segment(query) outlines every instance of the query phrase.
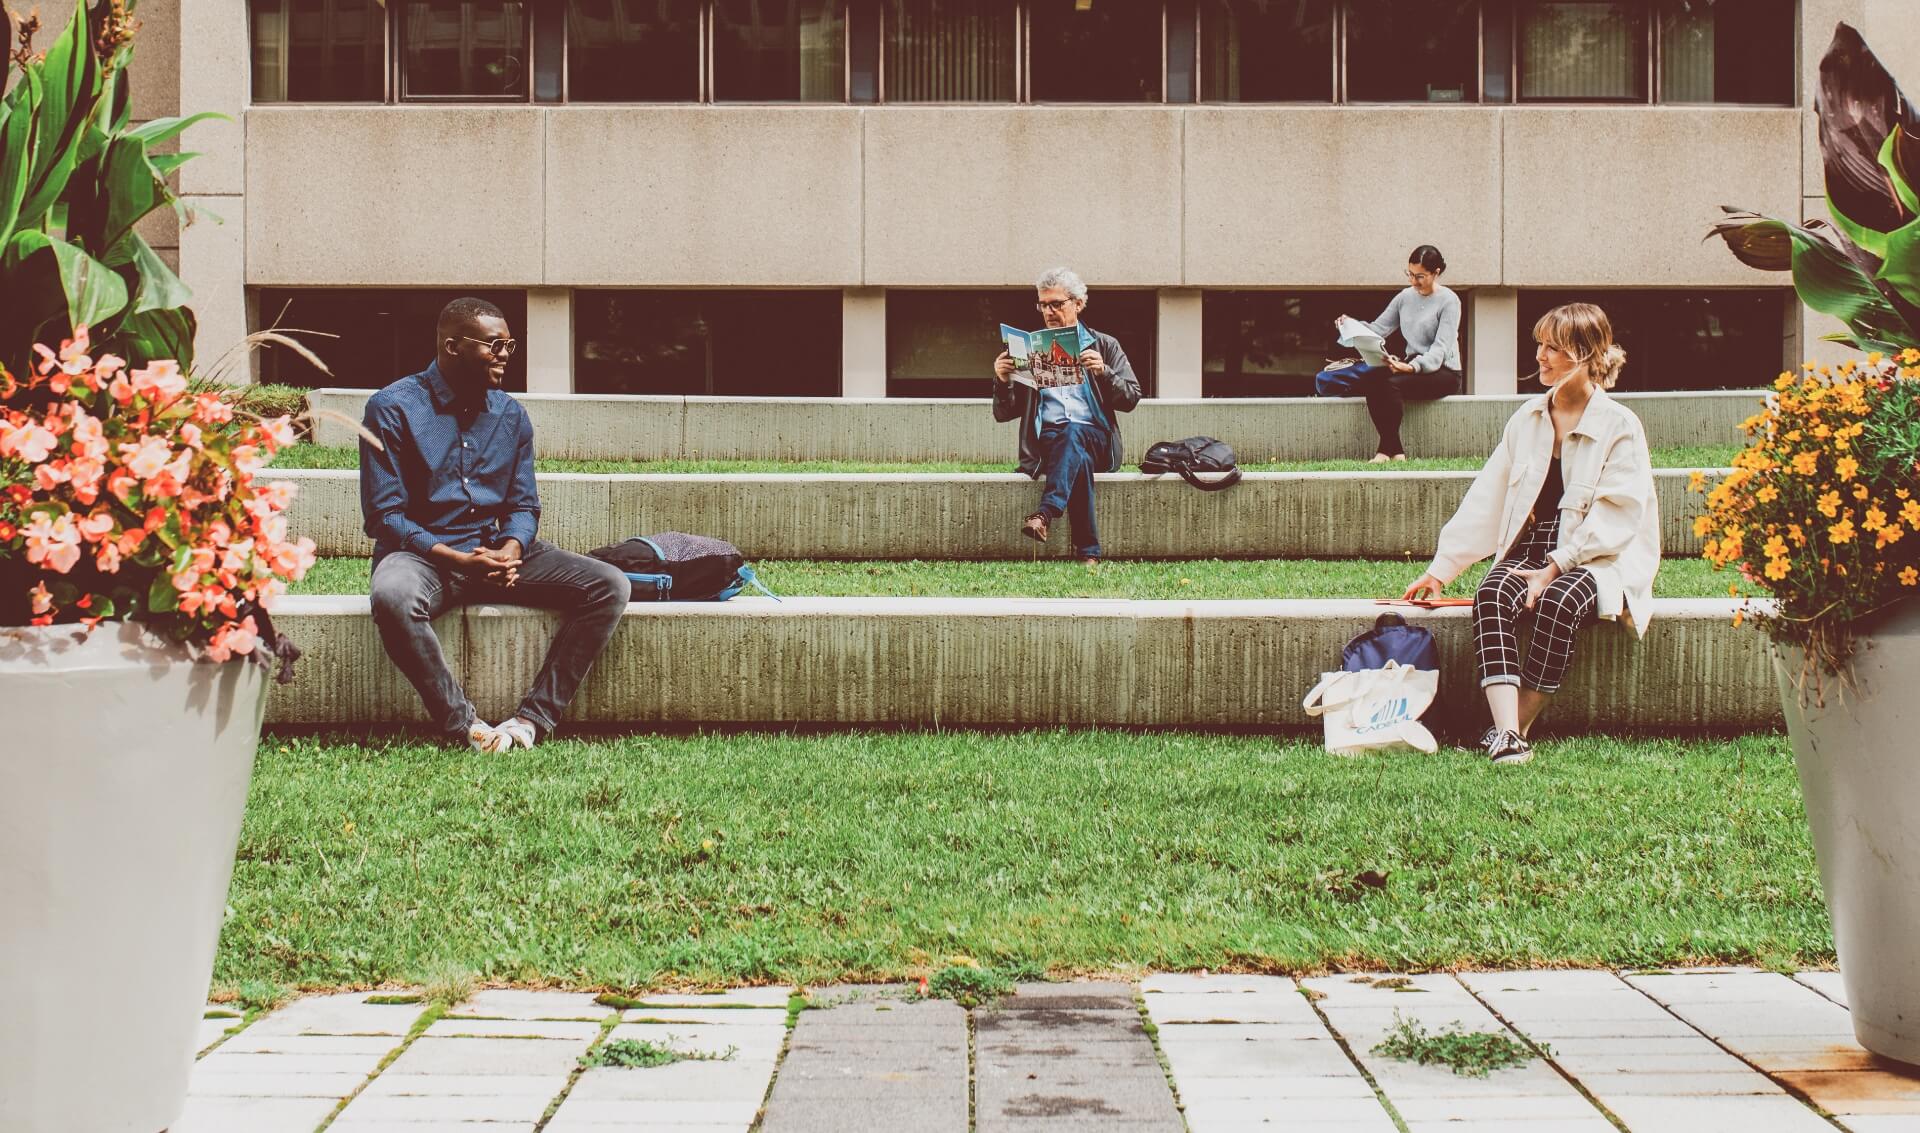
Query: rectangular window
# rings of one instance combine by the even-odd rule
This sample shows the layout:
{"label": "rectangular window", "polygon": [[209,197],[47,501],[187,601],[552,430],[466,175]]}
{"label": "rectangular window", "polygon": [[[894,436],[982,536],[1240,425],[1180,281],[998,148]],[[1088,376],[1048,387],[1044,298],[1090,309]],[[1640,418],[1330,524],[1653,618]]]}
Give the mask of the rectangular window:
{"label": "rectangular window", "polygon": [[1519,87],[1521,100],[1548,101],[1646,101],[1649,54],[1646,25],[1641,3],[1622,0],[1558,0],[1527,4],[1519,15]]}
{"label": "rectangular window", "polygon": [[[989,393],[993,362],[1003,348],[998,329],[1001,322],[1028,330],[1043,326],[1032,287],[985,290],[889,290],[886,299],[887,347],[887,393],[889,397],[984,397]],[[1146,396],[1153,396],[1157,338],[1157,293],[1150,291],[1093,289],[1081,319],[1090,329],[1114,336],[1124,350]]]}
{"label": "rectangular window", "polygon": [[784,4],[763,3],[759,0],[716,0],[713,6],[713,95],[719,101],[775,102],[842,102],[846,100],[845,27],[841,0],[791,0]]}
{"label": "rectangular window", "polygon": [[527,100],[531,67],[528,5],[518,0],[405,0],[401,15],[403,97],[412,98],[455,98],[471,100]]}
{"label": "rectangular window", "polygon": [[305,387],[380,388],[398,379],[424,370],[436,355],[435,325],[442,306],[465,295],[488,300],[502,309],[511,332],[520,339],[520,349],[509,359],[504,388],[517,393],[526,389],[526,292],[502,290],[414,290],[261,288],[254,295],[259,328],[276,327],[298,339],[326,363],[332,374],[321,372],[296,353],[279,346],[268,346],[260,355],[261,381]]}
{"label": "rectangular window", "polygon": [[698,101],[700,97],[700,0],[569,0],[567,15],[568,58],[567,95],[571,102],[653,102]]}
{"label": "rectangular window", "polygon": [[[1334,322],[1342,314],[1369,321],[1384,311],[1396,292],[1392,290],[1346,290],[1338,291],[1208,291],[1202,297],[1202,394],[1206,397],[1301,397],[1313,395],[1313,377],[1331,361],[1354,353],[1338,345]],[[1404,354],[1404,343],[1396,333],[1389,342],[1389,349]]]}
{"label": "rectangular window", "polygon": [[839,396],[841,383],[842,297],[839,291],[702,290],[581,290],[574,292],[575,390],[584,393],[761,396]]}
{"label": "rectangular window", "polygon": [[377,102],[385,99],[386,9],[376,0],[250,0],[254,102]]}
{"label": "rectangular window", "polygon": [[1162,102],[1165,64],[1162,5],[1131,0],[1030,0],[1029,91],[1034,102]]}
{"label": "rectangular window", "polygon": [[1787,106],[1794,102],[1796,11],[1792,0],[1660,0],[1660,98],[1665,103],[1712,103]]}
{"label": "rectangular window", "polygon": [[1522,391],[1537,390],[1526,378],[1535,369],[1532,327],[1551,308],[1569,302],[1592,302],[1606,311],[1616,339],[1629,356],[1616,388],[1623,391],[1667,391],[1750,388],[1770,383],[1787,363],[1786,318],[1792,291],[1783,289],[1735,290],[1525,291],[1519,295],[1519,341]]}
{"label": "rectangular window", "polygon": [[1330,102],[1333,97],[1334,0],[1206,0],[1201,6],[1201,79],[1205,102]]}
{"label": "rectangular window", "polygon": [[1016,13],[1014,5],[1003,0],[890,0],[886,9],[885,96],[888,102],[1011,102],[1016,96]]}
{"label": "rectangular window", "polygon": [[1480,0],[1347,0],[1346,92],[1349,102],[1476,102],[1479,96],[1477,79],[1480,67]]}

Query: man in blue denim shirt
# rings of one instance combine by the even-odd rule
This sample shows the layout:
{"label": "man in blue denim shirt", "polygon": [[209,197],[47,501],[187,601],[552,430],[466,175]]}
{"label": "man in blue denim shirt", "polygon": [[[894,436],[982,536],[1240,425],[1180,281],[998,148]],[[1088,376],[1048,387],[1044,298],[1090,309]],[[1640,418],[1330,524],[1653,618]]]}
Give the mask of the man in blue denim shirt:
{"label": "man in blue denim shirt", "polygon": [[[425,371],[396,381],[369,398],[363,424],[381,444],[360,441],[361,499],[367,533],[376,540],[370,603],[385,651],[419,692],[434,726],[482,751],[505,752],[516,744],[528,748],[550,734],[615,629],[629,601],[629,580],[610,564],[560,549],[536,537],[540,508],[534,471],[532,423],[519,403],[498,388],[517,345],[499,308],[480,299],[462,298],[448,304],[437,319],[437,356]],[[449,669],[430,622],[447,609],[478,603],[521,605],[558,611],[563,620],[533,685],[513,717],[495,727],[483,721]]]}
{"label": "man in blue denim shirt", "polygon": [[[1082,342],[1089,342],[1077,359],[1086,376],[1081,384],[1037,390],[1012,380],[1015,361],[1004,351],[995,361],[992,406],[995,421],[1021,420],[1018,471],[1047,481],[1036,512],[1025,518],[1020,533],[1043,544],[1049,537],[1051,522],[1066,514],[1075,551],[1087,566],[1096,565],[1102,553],[1094,515],[1094,473],[1118,471],[1123,457],[1116,413],[1132,411],[1141,397],[1138,381],[1120,344],[1113,337],[1083,327]],[[1087,286],[1075,272],[1063,267],[1050,270],[1038,280],[1036,305],[1049,329],[1077,325],[1088,298]]]}

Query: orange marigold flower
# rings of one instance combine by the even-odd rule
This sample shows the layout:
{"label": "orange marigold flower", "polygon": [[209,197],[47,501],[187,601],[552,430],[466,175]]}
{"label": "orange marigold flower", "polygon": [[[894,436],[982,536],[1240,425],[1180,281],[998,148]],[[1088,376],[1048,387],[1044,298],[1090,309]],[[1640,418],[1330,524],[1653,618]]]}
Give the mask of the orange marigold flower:
{"label": "orange marigold flower", "polygon": [[1770,558],[1765,567],[1765,574],[1768,579],[1774,581],[1784,580],[1790,572],[1790,565],[1788,560],[1782,557]]}
{"label": "orange marigold flower", "polygon": [[1851,456],[1844,456],[1837,461],[1835,466],[1836,474],[1843,480],[1851,480],[1856,474],[1858,470],[1858,461]]}
{"label": "orange marigold flower", "polygon": [[1817,500],[1816,507],[1822,514],[1829,518],[1837,517],[1840,500],[1839,492],[1830,490],[1822,494]]}
{"label": "orange marigold flower", "polygon": [[1769,557],[1783,557],[1789,552],[1784,540],[1779,535],[1773,535],[1768,539],[1763,548],[1763,553]]}
{"label": "orange marigold flower", "polygon": [[1704,515],[1697,516],[1693,524],[1693,532],[1696,537],[1704,537],[1713,530],[1714,520],[1710,515]]}
{"label": "orange marigold flower", "polygon": [[1792,373],[1783,371],[1776,379],[1774,383],[1775,390],[1785,390],[1792,386],[1794,379]]}
{"label": "orange marigold flower", "polygon": [[1841,519],[1838,523],[1829,526],[1828,535],[1831,542],[1837,545],[1846,543],[1852,540],[1855,534],[1855,529],[1850,517]]}
{"label": "orange marigold flower", "polygon": [[1794,456],[1792,467],[1795,472],[1804,476],[1812,476],[1818,469],[1818,454],[1810,451],[1803,451]]}
{"label": "orange marigold flower", "polygon": [[1863,529],[1870,532],[1877,531],[1885,527],[1887,522],[1887,514],[1877,506],[1870,506],[1866,512],[1865,518],[1862,524]]}
{"label": "orange marigold flower", "polygon": [[1704,490],[1705,473],[1700,470],[1695,470],[1690,473],[1688,484],[1688,491],[1693,492],[1699,492]]}
{"label": "orange marigold flower", "polygon": [[1868,487],[1864,484],[1856,484],[1853,489],[1852,494],[1853,498],[1860,501],[1864,501],[1868,499],[1870,495]]}
{"label": "orange marigold flower", "polygon": [[1903,505],[1900,511],[1901,517],[1912,527],[1916,530],[1920,530],[1920,500],[1908,499]]}
{"label": "orange marigold flower", "polygon": [[1797,546],[1804,546],[1806,542],[1806,538],[1802,527],[1798,524],[1790,524],[1788,528],[1789,537]]}
{"label": "orange marigold flower", "polygon": [[1778,488],[1770,483],[1761,487],[1756,494],[1756,499],[1762,503],[1770,503],[1777,499],[1779,495]]}
{"label": "orange marigold flower", "polygon": [[1912,587],[1920,584],[1920,571],[1913,566],[1909,565],[1899,572],[1897,576],[1902,586]]}

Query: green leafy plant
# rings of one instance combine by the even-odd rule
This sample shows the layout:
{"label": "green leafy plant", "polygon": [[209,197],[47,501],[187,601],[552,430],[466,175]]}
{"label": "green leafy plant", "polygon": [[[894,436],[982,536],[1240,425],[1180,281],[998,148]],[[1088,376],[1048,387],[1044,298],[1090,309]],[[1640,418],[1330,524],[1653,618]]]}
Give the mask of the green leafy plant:
{"label": "green leafy plant", "polygon": [[927,979],[920,992],[924,997],[951,999],[966,1008],[989,1002],[1013,990],[1013,981],[1006,975],[991,968],[962,964],[954,964],[942,969]]}
{"label": "green leafy plant", "polygon": [[681,1051],[667,1044],[649,1040],[619,1039],[603,1044],[581,1058],[581,1066],[586,1069],[606,1067],[648,1069],[661,1067],[681,1061],[730,1061],[738,1051],[738,1047],[730,1046],[722,1052]]}
{"label": "green leafy plant", "polygon": [[155,360],[171,360],[191,370],[195,321],[186,304],[191,292],[136,229],[147,215],[170,206],[184,225],[195,213],[170,190],[166,178],[197,154],[154,152],[193,124],[221,115],[206,113],[166,118],[133,127],[127,74],[135,37],[134,0],[98,0],[92,9],[78,2],[72,20],[42,55],[32,53],[36,17],[20,21],[19,46],[0,63],[0,88],[10,87],[0,102],[0,295],[0,365],[25,372],[35,343],[52,346],[88,327],[93,343],[138,367]]}
{"label": "green leafy plant", "polygon": [[1464,1032],[1457,1023],[1438,1033],[1430,1032],[1416,1020],[1404,1018],[1396,1010],[1394,1027],[1387,1037],[1372,1048],[1374,1053],[1424,1065],[1444,1065],[1460,1076],[1485,1078],[1493,1071],[1524,1065],[1535,1057],[1533,1050],[1503,1034],[1490,1032]]}
{"label": "green leafy plant", "polygon": [[1848,332],[1830,338],[1890,354],[1920,345],[1920,192],[1920,118],[1855,28],[1842,22],[1821,62],[1816,108],[1830,222],[1817,219],[1798,224],[1730,207],[1708,236],[1719,236],[1740,262],[1762,270],[1791,272],[1797,293],[1808,307],[1843,321]]}

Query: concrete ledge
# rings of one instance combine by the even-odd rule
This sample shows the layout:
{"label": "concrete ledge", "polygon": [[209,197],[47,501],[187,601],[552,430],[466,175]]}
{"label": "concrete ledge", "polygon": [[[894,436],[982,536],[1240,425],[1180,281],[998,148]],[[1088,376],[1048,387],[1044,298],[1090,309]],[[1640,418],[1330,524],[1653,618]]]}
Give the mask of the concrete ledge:
{"label": "concrete ledge", "polygon": [[[1014,460],[1017,423],[994,423],[985,400],[818,398],[771,399],[520,394],[535,424],[538,455],[551,458],[633,460],[677,459],[901,462]],[[1371,457],[1377,440],[1361,399],[1149,399],[1121,420],[1130,464],[1153,442],[1203,434],[1228,440],[1243,462]],[[1757,411],[1763,390],[1616,394],[1640,416],[1653,447],[1740,443],[1737,424]],[[1525,398],[1518,396],[1460,396],[1408,406],[1402,436],[1411,454],[1432,457],[1485,456],[1497,442],[1501,427]],[[316,390],[311,404],[359,419],[370,390]],[[322,419],[316,439],[324,445],[353,445],[355,433],[342,423]]]}
{"label": "concrete ledge", "polygon": [[[1010,474],[541,475],[542,535],[566,548],[582,551],[640,534],[681,530],[728,539],[756,559],[1021,559],[1072,554],[1064,527],[1044,549],[1017,534],[1018,523],[1036,507],[1040,487],[1022,475]],[[1473,478],[1468,472],[1359,472],[1355,473],[1249,473],[1237,487],[1218,493],[1198,492],[1176,477],[1124,473],[1098,476],[1098,510],[1103,546],[1111,556],[1129,558],[1425,558]],[[279,476],[301,485],[289,515],[293,533],[313,538],[323,556],[368,555],[372,547],[362,528],[356,471],[287,471]],[[1699,553],[1691,523],[1700,501],[1686,492],[1686,470],[1656,471],[1666,552],[1677,557]]]}
{"label": "concrete ledge", "polygon": [[[972,726],[1164,726],[1217,728],[1306,726],[1299,702],[1349,637],[1367,627],[1383,608],[1366,601],[1137,602],[1114,600],[827,598],[789,599],[740,598],[724,604],[634,604],[573,706],[570,720],[593,725],[668,726],[748,724]],[[1689,727],[1743,729],[1778,726],[1779,703],[1763,634],[1731,625],[1729,600],[1659,600],[1646,638],[1604,622],[1583,634],[1574,672],[1547,719],[1559,731]],[[356,725],[423,720],[415,695],[384,657],[364,597],[286,598],[274,617],[305,651],[297,682],[272,691],[267,721],[287,725]],[[556,619],[540,611],[482,606],[451,613],[437,623],[448,657],[485,716],[509,715],[545,653]],[[1440,704],[1445,711],[1469,712],[1477,702],[1469,612],[1457,608],[1405,614],[1435,631],[1445,660]]]}

